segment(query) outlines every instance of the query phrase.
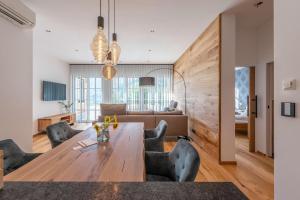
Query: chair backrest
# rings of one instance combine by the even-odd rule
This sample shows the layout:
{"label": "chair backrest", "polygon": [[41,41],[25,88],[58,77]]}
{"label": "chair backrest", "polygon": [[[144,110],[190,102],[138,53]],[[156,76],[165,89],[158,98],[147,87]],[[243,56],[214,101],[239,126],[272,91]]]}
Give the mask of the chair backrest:
{"label": "chair backrest", "polygon": [[57,146],[67,140],[74,136],[73,130],[71,128],[67,123],[68,122],[63,121],[52,125],[48,126],[46,130],[47,132],[47,134],[53,148]]}
{"label": "chair backrest", "polygon": [[169,156],[172,168],[171,172],[171,176],[174,181],[182,182],[189,181],[194,181],[195,178],[198,172],[198,171],[200,164],[200,158],[197,151],[188,141],[182,139],[177,142],[177,143],[175,147],[172,152],[170,152]]}
{"label": "chair backrest", "polygon": [[18,161],[22,160],[25,154],[17,145],[12,139],[8,139],[0,141],[0,149],[3,150],[4,154],[4,172],[10,167],[12,168],[16,166],[20,162]]}
{"label": "chair backrest", "polygon": [[163,138],[165,135],[168,125],[166,121],[165,120],[161,120],[155,129],[156,134],[156,138]]}

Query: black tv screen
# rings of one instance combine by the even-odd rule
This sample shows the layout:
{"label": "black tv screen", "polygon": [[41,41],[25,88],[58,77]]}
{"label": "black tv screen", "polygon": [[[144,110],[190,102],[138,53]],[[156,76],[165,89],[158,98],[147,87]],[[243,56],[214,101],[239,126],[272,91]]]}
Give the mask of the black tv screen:
{"label": "black tv screen", "polygon": [[43,101],[59,101],[66,100],[66,84],[54,83],[56,82],[43,81]]}

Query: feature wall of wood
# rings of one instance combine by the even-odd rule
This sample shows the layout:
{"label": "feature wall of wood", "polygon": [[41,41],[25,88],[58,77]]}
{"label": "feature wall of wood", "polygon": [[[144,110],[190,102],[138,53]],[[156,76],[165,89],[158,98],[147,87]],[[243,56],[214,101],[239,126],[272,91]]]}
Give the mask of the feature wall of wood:
{"label": "feature wall of wood", "polygon": [[[221,25],[220,27],[221,17],[217,17],[200,36],[186,51],[178,60],[174,65],[174,69],[182,73],[186,81],[187,89],[187,114],[189,117],[189,128],[190,136],[202,147],[218,159],[219,153],[218,146],[219,148],[219,105],[220,97],[219,99],[220,85],[220,55]],[[184,111],[184,85],[181,77],[174,73],[174,97],[179,103],[180,108]]]}

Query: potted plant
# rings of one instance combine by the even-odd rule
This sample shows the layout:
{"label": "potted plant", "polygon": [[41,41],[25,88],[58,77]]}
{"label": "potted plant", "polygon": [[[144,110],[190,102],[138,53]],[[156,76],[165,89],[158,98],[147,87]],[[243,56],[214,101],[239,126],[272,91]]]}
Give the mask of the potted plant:
{"label": "potted plant", "polygon": [[71,101],[66,101],[64,102],[57,102],[60,104],[64,107],[65,111],[65,113],[70,113],[71,112],[71,108],[73,104],[74,103],[69,102]]}

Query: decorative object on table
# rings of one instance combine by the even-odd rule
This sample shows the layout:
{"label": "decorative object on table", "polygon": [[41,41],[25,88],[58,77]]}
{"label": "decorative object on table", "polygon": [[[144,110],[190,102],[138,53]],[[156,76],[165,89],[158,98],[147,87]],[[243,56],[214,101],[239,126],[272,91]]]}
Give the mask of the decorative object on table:
{"label": "decorative object on table", "polygon": [[186,88],[187,88],[185,79],[182,73],[181,73],[173,68],[172,69],[168,68],[158,68],[160,69],[155,69],[147,73],[146,76],[142,77],[139,78],[139,85],[140,87],[153,86],[151,87],[155,86],[155,77],[153,77],[147,76],[156,71],[163,70],[168,70],[178,74],[182,79],[183,80],[184,88],[184,96],[185,106],[184,113],[186,114],[187,103]]}
{"label": "decorative object on table", "polygon": [[114,1],[114,31],[111,45],[110,42],[110,0],[108,0],[108,38],[107,40],[104,31],[104,19],[101,15],[101,7],[102,1],[100,0],[100,15],[98,18],[98,29],[97,33],[94,38],[91,45],[91,49],[93,53],[96,62],[100,64],[104,63],[104,66],[102,70],[103,75],[105,79],[110,80],[115,76],[116,72],[116,70],[114,66],[118,64],[120,56],[121,50],[120,46],[118,44],[117,39],[117,35],[115,30],[116,28],[116,7],[115,0]]}
{"label": "decorative object on table", "polygon": [[[93,145],[98,143],[97,142],[97,141],[94,140],[90,138],[87,139],[79,141],[78,142],[79,145],[84,148],[84,147],[88,147]],[[75,148],[77,148],[76,146]]]}
{"label": "decorative object on table", "polygon": [[69,101],[64,101],[66,102],[57,102],[60,104],[64,107],[65,111],[65,113],[70,113],[71,112],[71,108],[73,105],[74,104]]}
{"label": "decorative object on table", "polygon": [[116,115],[113,116],[115,117],[105,116],[104,121],[100,127],[98,124],[95,124],[94,127],[95,131],[96,129],[97,137],[97,141],[100,142],[108,142],[110,137],[109,130],[109,126],[112,125],[115,130],[118,126],[118,121]]}
{"label": "decorative object on table", "polygon": [[4,169],[4,154],[3,150],[0,150],[0,191],[1,191],[4,185],[3,179]]}

